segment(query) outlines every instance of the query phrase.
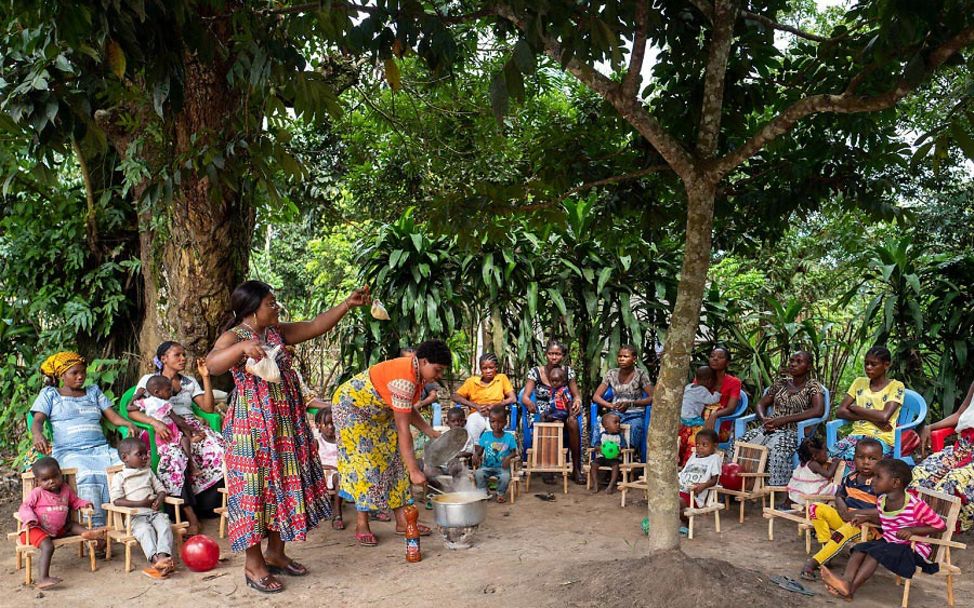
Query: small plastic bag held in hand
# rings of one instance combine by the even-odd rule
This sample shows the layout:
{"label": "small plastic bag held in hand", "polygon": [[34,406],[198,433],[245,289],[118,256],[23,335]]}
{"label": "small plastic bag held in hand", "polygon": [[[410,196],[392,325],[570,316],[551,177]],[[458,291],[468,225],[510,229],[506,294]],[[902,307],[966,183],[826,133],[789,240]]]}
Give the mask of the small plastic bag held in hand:
{"label": "small plastic bag held in hand", "polygon": [[247,359],[245,368],[247,372],[257,376],[271,383],[281,383],[281,377],[280,371],[276,361],[276,357],[281,348],[281,344],[272,348],[265,345],[261,347],[265,351],[265,356],[260,361],[256,361],[252,358]]}

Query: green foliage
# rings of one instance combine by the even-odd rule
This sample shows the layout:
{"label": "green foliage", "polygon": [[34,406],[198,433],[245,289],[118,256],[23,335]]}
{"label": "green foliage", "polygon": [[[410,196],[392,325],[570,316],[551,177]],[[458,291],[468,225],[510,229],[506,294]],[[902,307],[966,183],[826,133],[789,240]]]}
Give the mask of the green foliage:
{"label": "green foliage", "polygon": [[[673,251],[648,242],[629,229],[623,219],[597,214],[591,201],[566,202],[563,222],[538,230],[525,221],[501,219],[465,238],[431,234],[427,228],[417,223],[410,209],[395,223],[383,226],[376,237],[367,241],[358,259],[362,269],[361,281],[373,285],[373,294],[384,301],[392,319],[388,324],[368,318],[363,325],[346,325],[341,340],[345,373],[352,373],[407,346],[432,337],[475,336],[485,330],[491,337],[485,347],[490,351],[498,344],[507,365],[519,380],[528,367],[542,360],[545,339],[558,338],[577,346],[583,384],[590,392],[604,371],[599,361],[625,343],[636,343],[648,363],[653,363],[675,288]],[[461,354],[470,362],[470,351]]]}

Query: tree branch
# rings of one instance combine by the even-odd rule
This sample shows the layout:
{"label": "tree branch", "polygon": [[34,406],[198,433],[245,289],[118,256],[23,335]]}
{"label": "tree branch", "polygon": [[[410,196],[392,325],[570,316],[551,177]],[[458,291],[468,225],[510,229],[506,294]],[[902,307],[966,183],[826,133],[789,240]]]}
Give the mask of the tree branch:
{"label": "tree branch", "polygon": [[[820,42],[834,42],[842,39],[848,36],[848,33],[832,38],[822,36],[808,32],[796,27],[778,22],[768,17],[749,11],[740,10],[738,14],[741,18],[748,20],[755,21],[771,29],[777,30],[789,33],[805,39]],[[714,8],[708,0],[690,0],[691,4],[697,8],[708,20],[712,22],[714,17]]]}
{"label": "tree branch", "polygon": [[596,187],[606,185],[613,184],[638,178],[670,169],[669,165],[663,164],[649,166],[636,171],[584,183],[570,189],[557,199],[558,203],[582,191]]}
{"label": "tree branch", "polygon": [[[875,111],[891,107],[916,89],[919,83],[960,50],[974,43],[974,27],[963,30],[932,50],[927,56],[924,77],[912,82],[902,75],[895,87],[884,93],[868,97],[858,97],[847,88],[843,94],[821,94],[808,96],[794,103],[764,125],[742,145],[717,161],[713,166],[717,179],[721,179],[737,166],[758,152],[769,143],[788,131],[801,119],[816,113],[828,112],[844,114]],[[851,81],[857,82],[858,75]]]}
{"label": "tree branch", "polygon": [[818,42],[833,42],[849,36],[847,33],[833,38],[826,37],[810,33],[793,26],[777,22],[765,16],[748,11],[740,11],[740,16],[745,19],[755,21],[771,29],[787,32],[795,35],[801,38]]}
{"label": "tree branch", "polygon": [[635,15],[636,25],[633,40],[633,45],[628,70],[622,84],[623,94],[627,97],[638,97],[638,89],[641,82],[641,71],[646,49],[648,20],[648,4],[647,0],[642,0],[637,3]]}
{"label": "tree branch", "polygon": [[[564,68],[609,102],[620,113],[621,117],[631,125],[655,148],[674,171],[682,178],[689,178],[696,173],[695,161],[678,140],[669,134],[635,97],[626,97],[622,92],[620,84],[613,81],[590,66],[572,58]],[[540,35],[545,47],[545,53],[554,61],[560,63],[562,54],[561,46],[545,32]],[[526,31],[526,25],[506,4],[500,4],[495,7],[496,14],[517,26],[521,31]]]}
{"label": "tree branch", "polygon": [[703,95],[697,141],[697,154],[703,158],[709,158],[714,154],[721,123],[726,74],[729,54],[733,40],[733,30],[738,8],[737,4],[738,0],[716,0],[714,8],[713,28],[709,47],[707,64],[705,70]]}

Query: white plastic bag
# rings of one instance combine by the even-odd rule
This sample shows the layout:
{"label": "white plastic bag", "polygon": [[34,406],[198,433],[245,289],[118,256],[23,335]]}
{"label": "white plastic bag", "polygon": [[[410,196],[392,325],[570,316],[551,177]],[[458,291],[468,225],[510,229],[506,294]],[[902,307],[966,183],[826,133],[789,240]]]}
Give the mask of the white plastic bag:
{"label": "white plastic bag", "polygon": [[380,320],[387,321],[391,319],[385,307],[378,299],[374,299],[372,303],[371,310],[371,314],[375,319]]}
{"label": "white plastic bag", "polygon": [[281,344],[272,348],[266,346],[262,346],[266,356],[259,361],[249,357],[246,362],[245,368],[247,372],[257,376],[271,383],[281,383],[281,377],[280,370],[276,361],[276,357],[281,348]]}

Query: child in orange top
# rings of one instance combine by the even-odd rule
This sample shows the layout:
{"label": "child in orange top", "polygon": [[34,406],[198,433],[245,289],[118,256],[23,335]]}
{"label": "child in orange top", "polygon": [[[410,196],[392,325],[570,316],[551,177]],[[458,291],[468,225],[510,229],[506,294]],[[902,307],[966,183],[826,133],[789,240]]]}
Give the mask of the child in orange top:
{"label": "child in orange top", "polygon": [[58,462],[53,457],[43,457],[34,463],[31,468],[36,481],[36,486],[21,505],[18,512],[19,518],[27,528],[20,536],[20,543],[28,543],[40,549],[40,578],[36,585],[38,589],[49,589],[60,583],[62,579],[50,576],[49,570],[54,548],[53,539],[77,534],[88,540],[100,540],[104,538],[105,528],[89,529],[77,522],[70,520],[71,510],[90,509],[93,503],[79,498],[63,478]]}
{"label": "child in orange top", "polygon": [[498,372],[498,357],[492,353],[486,353],[480,357],[479,364],[481,375],[469,377],[460,388],[451,396],[454,402],[470,408],[470,414],[467,419],[465,428],[474,445],[478,443],[481,436],[489,427],[488,416],[493,406],[502,405],[505,409],[515,402],[516,398],[513,386],[506,375]]}

